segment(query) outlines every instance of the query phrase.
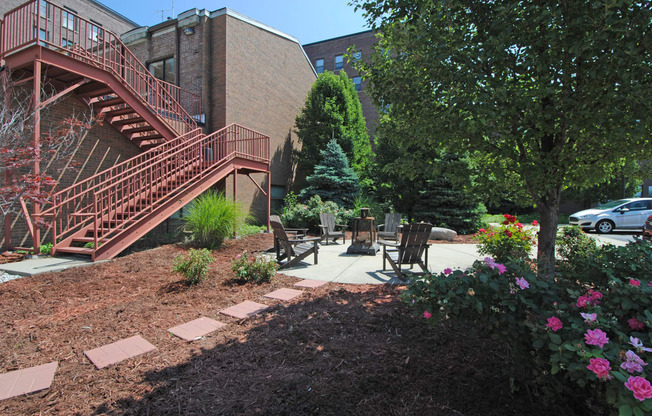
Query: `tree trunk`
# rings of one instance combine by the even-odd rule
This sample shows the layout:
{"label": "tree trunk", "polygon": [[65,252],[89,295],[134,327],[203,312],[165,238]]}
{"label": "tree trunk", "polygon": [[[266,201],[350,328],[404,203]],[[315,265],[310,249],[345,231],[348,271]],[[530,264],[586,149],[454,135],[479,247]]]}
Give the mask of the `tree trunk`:
{"label": "tree trunk", "polygon": [[538,269],[540,274],[549,275],[554,274],[555,268],[555,246],[559,216],[559,205],[561,189],[549,189],[543,198],[538,203],[539,212],[541,217],[538,239],[538,248],[537,252],[538,260]]}

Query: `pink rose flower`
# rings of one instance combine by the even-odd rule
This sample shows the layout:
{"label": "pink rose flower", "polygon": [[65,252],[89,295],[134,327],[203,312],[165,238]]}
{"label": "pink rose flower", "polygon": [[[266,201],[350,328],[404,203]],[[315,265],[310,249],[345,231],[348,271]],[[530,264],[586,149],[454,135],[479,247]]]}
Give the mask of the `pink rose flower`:
{"label": "pink rose flower", "polygon": [[432,314],[430,312],[426,311],[424,311],[424,318],[428,319],[432,317]]}
{"label": "pink rose flower", "polygon": [[626,361],[621,364],[621,368],[622,368],[631,373],[636,372],[644,372],[642,367],[647,365],[637,354],[630,350],[626,354]]}
{"label": "pink rose flower", "polygon": [[628,380],[625,384],[626,388],[633,392],[634,397],[640,401],[644,401],[645,399],[652,398],[652,387],[649,382],[649,381],[642,377],[638,376],[630,376]]}
{"label": "pink rose flower", "polygon": [[587,330],[587,333],[585,335],[585,343],[588,345],[593,345],[598,346],[602,349],[608,342],[609,344],[609,340],[607,337],[605,332],[600,329],[596,329],[594,330]]}
{"label": "pink rose flower", "polygon": [[522,278],[516,278],[516,284],[523,290],[529,288],[529,284],[526,279]]}
{"label": "pink rose flower", "polygon": [[590,365],[585,367],[595,373],[599,379],[608,380],[612,378],[609,372],[611,369],[610,364],[608,360],[603,358],[590,358]]}
{"label": "pink rose flower", "polygon": [[479,233],[483,233],[487,231],[486,230],[482,228],[478,230]]}
{"label": "pink rose flower", "polygon": [[445,268],[443,272],[444,272],[445,275],[451,274],[452,273],[452,269],[450,268]]}
{"label": "pink rose flower", "polygon": [[635,337],[631,336],[630,337],[630,341],[629,343],[636,348],[638,352],[644,351],[647,352],[652,352],[652,348],[645,348],[641,340]]}
{"label": "pink rose flower", "polygon": [[547,327],[551,328],[556,333],[559,329],[563,328],[563,324],[561,320],[558,318],[553,316],[548,318],[547,321],[546,327]]}
{"label": "pink rose flower", "polygon": [[635,279],[630,279],[629,282],[630,285],[635,287],[639,287],[640,285],[640,281]]}
{"label": "pink rose flower", "polygon": [[585,321],[585,322],[590,324],[594,322],[597,318],[597,313],[580,313],[580,314]]}
{"label": "pink rose flower", "polygon": [[506,272],[506,266],[505,266],[502,264],[496,264],[496,268],[498,269],[499,274]]}
{"label": "pink rose flower", "polygon": [[581,295],[578,299],[576,304],[578,308],[582,308],[589,304],[590,300],[587,296]]}
{"label": "pink rose flower", "polygon": [[645,327],[644,323],[640,321],[636,318],[632,318],[627,321],[629,325],[632,330],[643,330]]}
{"label": "pink rose flower", "polygon": [[507,230],[506,229],[505,233],[507,236],[508,237],[512,237],[512,232],[511,232]]}
{"label": "pink rose flower", "polygon": [[533,226],[537,226],[538,225],[538,221],[537,220],[533,220],[532,224]]}

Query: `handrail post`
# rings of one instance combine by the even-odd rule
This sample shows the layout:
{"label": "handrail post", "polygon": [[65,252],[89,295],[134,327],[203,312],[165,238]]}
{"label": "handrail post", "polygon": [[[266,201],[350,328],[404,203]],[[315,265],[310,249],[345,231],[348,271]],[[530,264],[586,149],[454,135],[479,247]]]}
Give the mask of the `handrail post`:
{"label": "handrail post", "polygon": [[97,249],[98,241],[98,226],[97,228],[98,220],[98,205],[97,196],[95,192],[93,192],[94,217],[94,249]]}

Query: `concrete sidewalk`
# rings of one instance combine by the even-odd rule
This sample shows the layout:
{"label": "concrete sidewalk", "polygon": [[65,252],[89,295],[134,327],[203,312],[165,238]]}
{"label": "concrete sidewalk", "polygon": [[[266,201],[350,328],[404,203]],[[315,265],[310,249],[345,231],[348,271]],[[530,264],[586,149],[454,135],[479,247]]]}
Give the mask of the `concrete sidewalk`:
{"label": "concrete sidewalk", "polygon": [[[340,283],[365,284],[402,283],[387,263],[388,270],[382,271],[383,265],[382,249],[374,256],[369,255],[345,254],[349,244],[340,244],[320,245],[318,262],[317,266],[312,264],[312,255],[307,257],[299,266],[291,268],[280,270],[279,273],[300,278]],[[429,247],[428,262],[429,270],[433,273],[438,273],[447,268],[458,269],[465,269],[473,264],[475,260],[485,258],[478,253],[476,244],[434,244]],[[416,265],[414,271],[422,271]]]}
{"label": "concrete sidewalk", "polygon": [[45,257],[27,259],[19,262],[9,263],[0,265],[0,274],[4,272],[11,275],[26,276],[31,276],[42,273],[54,271],[60,271],[69,268],[99,263],[97,262],[93,263],[88,256],[69,256],[55,257],[43,256]]}

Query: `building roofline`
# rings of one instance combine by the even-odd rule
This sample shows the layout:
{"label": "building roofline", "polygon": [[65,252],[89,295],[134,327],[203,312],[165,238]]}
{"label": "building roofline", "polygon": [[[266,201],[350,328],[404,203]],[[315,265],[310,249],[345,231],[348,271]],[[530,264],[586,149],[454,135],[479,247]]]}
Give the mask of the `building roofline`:
{"label": "building roofline", "polygon": [[209,13],[210,18],[226,15],[237,19],[266,31],[297,44],[314,73],[317,77],[317,72],[298,39],[286,33],[264,24],[256,20],[234,11],[225,7]]}
{"label": "building roofline", "polygon": [[340,36],[323,40],[309,43],[303,45],[304,47],[308,46],[312,46],[318,44],[324,43],[336,40],[342,39],[359,35],[371,32],[375,32],[377,30],[371,29],[363,31],[354,33]]}
{"label": "building roofline", "polygon": [[141,25],[130,19],[118,12],[97,0],[88,0],[92,3],[112,14],[121,20],[122,20],[129,24],[134,26],[134,28],[138,27],[142,26]]}

